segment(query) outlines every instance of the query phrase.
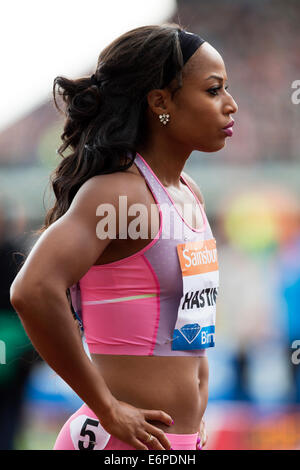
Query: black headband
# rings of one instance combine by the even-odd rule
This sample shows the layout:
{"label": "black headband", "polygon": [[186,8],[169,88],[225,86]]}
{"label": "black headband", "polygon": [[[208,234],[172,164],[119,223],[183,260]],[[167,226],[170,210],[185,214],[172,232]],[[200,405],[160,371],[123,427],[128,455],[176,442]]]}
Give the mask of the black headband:
{"label": "black headband", "polygon": [[182,53],[183,57],[183,63],[185,64],[188,60],[205,41],[205,40],[200,37],[199,35],[189,32],[181,30],[178,34]]}
{"label": "black headband", "polygon": [[[182,30],[178,31],[178,36],[182,53],[183,59],[183,65],[185,65],[188,60],[205,41],[199,35],[189,32]],[[174,64],[171,56],[166,63],[165,68],[165,72],[162,87],[163,88],[169,84],[174,78],[176,74],[176,70],[174,70]]]}
{"label": "black headband", "polygon": [[[189,59],[196,51],[196,50],[206,41],[197,34],[182,30],[181,29],[178,33],[179,40],[183,58],[183,64],[185,64]],[[163,88],[168,85],[175,76],[174,71],[166,63],[166,72],[165,74]],[[99,82],[94,74],[90,78],[91,80],[91,84],[99,86]]]}

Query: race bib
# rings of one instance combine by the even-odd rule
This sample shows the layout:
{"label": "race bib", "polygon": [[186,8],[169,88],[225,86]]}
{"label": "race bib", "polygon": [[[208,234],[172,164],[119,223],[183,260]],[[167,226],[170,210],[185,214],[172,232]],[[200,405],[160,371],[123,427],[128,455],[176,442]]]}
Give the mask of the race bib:
{"label": "race bib", "polygon": [[78,416],[70,422],[70,434],[75,450],[103,450],[106,446],[111,436],[100,424],[99,420],[95,419],[83,414]]}
{"label": "race bib", "polygon": [[195,350],[208,348],[215,346],[215,332],[216,302],[219,285],[219,276],[216,243],[215,239],[211,239],[195,242],[188,242],[177,246],[177,250],[182,274],[183,284],[183,295],[181,299],[178,311],[178,315],[173,335],[172,346],[172,350]]}

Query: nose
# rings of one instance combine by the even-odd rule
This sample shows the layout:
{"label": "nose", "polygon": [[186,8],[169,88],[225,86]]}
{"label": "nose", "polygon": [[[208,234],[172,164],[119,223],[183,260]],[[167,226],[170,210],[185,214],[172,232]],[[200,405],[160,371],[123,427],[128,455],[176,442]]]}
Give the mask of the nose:
{"label": "nose", "polygon": [[225,107],[226,114],[230,114],[235,113],[238,111],[238,106],[236,102],[233,98],[228,92],[227,95],[227,101]]}

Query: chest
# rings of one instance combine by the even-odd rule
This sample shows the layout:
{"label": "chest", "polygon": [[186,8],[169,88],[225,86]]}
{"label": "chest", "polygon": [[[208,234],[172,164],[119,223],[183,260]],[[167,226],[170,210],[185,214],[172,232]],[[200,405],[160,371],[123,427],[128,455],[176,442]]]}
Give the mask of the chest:
{"label": "chest", "polygon": [[192,227],[197,230],[201,229],[203,225],[203,215],[200,209],[199,204],[196,200],[194,196],[186,185],[181,183],[180,188],[168,187],[167,191],[172,200],[174,204],[175,208],[184,221]]}

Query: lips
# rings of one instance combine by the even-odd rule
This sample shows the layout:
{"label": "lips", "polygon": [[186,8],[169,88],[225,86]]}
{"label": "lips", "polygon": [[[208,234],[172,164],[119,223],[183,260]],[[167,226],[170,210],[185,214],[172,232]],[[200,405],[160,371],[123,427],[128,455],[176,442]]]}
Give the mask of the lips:
{"label": "lips", "polygon": [[231,137],[233,134],[232,128],[234,124],[234,120],[232,120],[229,124],[222,129],[227,136]]}
{"label": "lips", "polygon": [[232,120],[228,125],[223,128],[223,129],[227,129],[233,127],[234,123],[234,120]]}

